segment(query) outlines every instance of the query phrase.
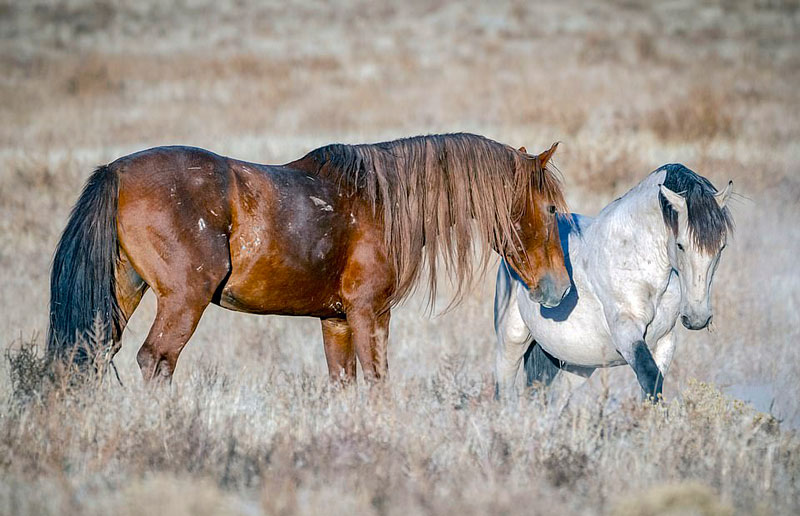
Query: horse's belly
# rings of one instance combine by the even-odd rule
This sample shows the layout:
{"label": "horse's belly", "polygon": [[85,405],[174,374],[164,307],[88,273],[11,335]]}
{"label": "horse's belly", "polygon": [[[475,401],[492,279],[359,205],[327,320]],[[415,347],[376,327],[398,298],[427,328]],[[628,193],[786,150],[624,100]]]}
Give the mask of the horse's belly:
{"label": "horse's belly", "polygon": [[615,349],[611,343],[610,339],[606,340],[597,335],[587,335],[583,333],[570,333],[566,332],[557,338],[553,338],[548,335],[536,339],[539,344],[550,354],[569,364],[588,367],[604,367],[623,364],[624,360]]}
{"label": "horse's belly", "polygon": [[[286,253],[285,246],[266,245],[263,249],[250,243],[242,245],[234,239],[231,243],[231,273],[220,293],[218,301],[220,306],[234,310],[261,314],[302,315],[320,317],[332,317],[343,313],[343,306],[339,296],[340,258],[336,249],[318,241],[310,245],[318,247],[303,253]],[[239,243],[239,249],[233,249]]]}
{"label": "horse's belly", "polygon": [[273,269],[271,276],[249,275],[251,274],[232,275],[221,292],[217,302],[222,307],[237,311],[261,314],[289,315],[323,317],[331,317],[343,314],[343,306],[335,290],[327,288],[319,283],[302,280],[285,270]]}
{"label": "horse's belly", "polygon": [[541,347],[555,357],[572,365],[591,367],[609,366],[623,364],[624,360],[616,350],[602,315],[602,308],[588,303],[578,303],[566,319],[556,319],[544,317],[538,305],[532,304],[526,322],[534,338]]}

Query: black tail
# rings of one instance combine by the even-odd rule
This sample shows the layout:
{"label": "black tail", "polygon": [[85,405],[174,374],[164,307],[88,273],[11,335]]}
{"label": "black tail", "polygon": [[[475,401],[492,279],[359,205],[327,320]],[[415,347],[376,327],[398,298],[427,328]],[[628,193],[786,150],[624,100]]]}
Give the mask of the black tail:
{"label": "black tail", "polygon": [[121,327],[121,314],[116,296],[115,281],[115,268],[118,255],[118,245],[116,224],[118,197],[118,175],[107,166],[101,166],[96,169],[89,179],[73,209],[55,252],[51,276],[50,323],[47,340],[47,354],[52,359],[72,357],[76,364],[82,365],[92,358],[87,347],[76,345],[84,340],[87,331],[96,329],[94,320],[99,319],[103,324],[103,335],[92,335],[95,340],[102,338],[102,344],[109,343]]}

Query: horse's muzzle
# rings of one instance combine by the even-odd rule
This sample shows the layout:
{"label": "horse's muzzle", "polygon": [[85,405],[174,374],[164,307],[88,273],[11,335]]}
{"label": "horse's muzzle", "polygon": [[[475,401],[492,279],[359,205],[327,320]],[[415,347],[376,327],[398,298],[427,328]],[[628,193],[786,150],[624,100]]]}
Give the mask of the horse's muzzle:
{"label": "horse's muzzle", "polygon": [[552,308],[559,305],[562,300],[569,294],[571,287],[569,281],[565,284],[556,280],[551,275],[545,275],[539,282],[535,288],[529,291],[529,298],[533,301],[541,305],[546,308]]}
{"label": "horse's muzzle", "polygon": [[701,317],[690,317],[686,315],[681,315],[681,321],[684,327],[690,330],[701,330],[707,327],[710,323],[712,319],[712,315],[705,316],[705,318]]}

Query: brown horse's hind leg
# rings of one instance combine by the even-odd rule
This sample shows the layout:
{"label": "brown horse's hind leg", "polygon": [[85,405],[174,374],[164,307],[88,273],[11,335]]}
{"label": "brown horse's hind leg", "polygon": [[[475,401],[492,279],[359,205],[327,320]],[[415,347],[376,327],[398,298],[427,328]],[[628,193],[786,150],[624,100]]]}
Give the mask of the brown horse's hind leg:
{"label": "brown horse's hind leg", "polygon": [[122,314],[119,328],[115,328],[112,336],[114,344],[112,350],[111,359],[118,352],[121,347],[122,334],[130,318],[141,301],[148,287],[142,278],[133,267],[127,255],[123,249],[119,249],[119,258],[115,272],[116,298]]}
{"label": "brown horse's hind leg", "polygon": [[210,302],[211,298],[210,294],[204,298],[190,298],[180,295],[170,295],[158,297],[158,305],[155,320],[145,341],[137,355],[137,360],[145,381],[157,380],[170,381],[174,372],[178,358],[195,329],[203,312]]}
{"label": "brown horse's hind leg", "polygon": [[199,247],[184,246],[177,241],[169,253],[156,253],[141,246],[135,253],[128,252],[133,265],[143,281],[153,289],[157,299],[157,309],[155,319],[145,340],[137,355],[137,361],[146,382],[154,379],[170,381],[174,372],[179,355],[192,335],[204,311],[228,273],[230,266],[227,243],[218,238],[217,241],[202,240]]}
{"label": "brown horse's hind leg", "polygon": [[325,353],[330,377],[334,382],[351,382],[356,380],[356,354],[353,345],[351,328],[345,319],[334,318],[321,320]]}

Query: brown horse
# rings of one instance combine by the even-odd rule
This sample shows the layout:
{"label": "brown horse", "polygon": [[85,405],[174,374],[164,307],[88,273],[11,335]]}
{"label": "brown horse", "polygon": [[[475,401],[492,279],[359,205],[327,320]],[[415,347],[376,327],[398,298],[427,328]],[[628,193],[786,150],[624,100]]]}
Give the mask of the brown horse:
{"label": "brown horse", "polygon": [[98,318],[107,322],[106,338],[112,355],[119,349],[121,334],[148,286],[157,296],[157,316],[137,357],[144,379],[171,379],[179,356],[209,303],[248,313],[311,316],[321,319],[325,353],[331,378],[355,379],[357,356],[367,380],[379,379],[387,374],[386,347],[391,307],[413,290],[426,263],[429,270],[431,299],[435,288],[437,255],[458,285],[456,300],[473,276],[473,220],[480,234],[485,265],[488,246],[501,254],[528,287],[532,298],[546,305],[558,304],[569,287],[554,213],[565,208],[558,179],[545,167],[556,146],[536,157],[474,134],[448,134],[417,137],[366,145],[327,145],[283,166],[251,164],[190,147],[158,147],[126,156],[98,169],[90,177],[72,213],[57,248],[52,269],[48,353],[53,357],[71,356],[84,364],[92,357],[76,343]]}

